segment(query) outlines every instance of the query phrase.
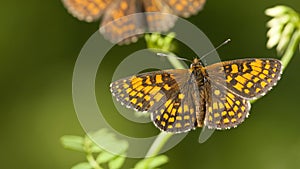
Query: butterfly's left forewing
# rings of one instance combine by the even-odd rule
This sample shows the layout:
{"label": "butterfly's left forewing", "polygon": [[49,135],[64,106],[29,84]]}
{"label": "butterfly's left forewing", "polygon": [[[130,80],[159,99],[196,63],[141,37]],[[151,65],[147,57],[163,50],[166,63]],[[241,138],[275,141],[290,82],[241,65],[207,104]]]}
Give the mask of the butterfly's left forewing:
{"label": "butterfly's left forewing", "polygon": [[211,86],[208,90],[205,123],[209,128],[220,129],[225,129],[235,127],[242,122],[248,116],[250,109],[250,104],[249,100],[254,99],[263,95],[275,85],[280,77],[282,70],[282,66],[280,61],[275,59],[256,59],[244,59],[228,61],[213,64],[205,67],[207,74],[207,78]]}
{"label": "butterfly's left forewing", "polygon": [[250,105],[249,101],[237,95],[231,91],[227,89],[224,85],[219,83],[215,81],[211,81],[210,83],[211,87],[207,88],[206,107],[206,111],[205,116],[204,125],[211,129],[228,129],[232,127],[235,127],[244,121],[247,116],[249,115]]}
{"label": "butterfly's left forewing", "polygon": [[145,73],[116,81],[111,84],[111,92],[121,103],[129,108],[132,108],[138,111],[150,112],[152,120],[159,129],[169,132],[182,132],[191,130],[197,126],[196,116],[196,112],[199,112],[199,95],[195,94],[195,82],[191,82],[192,79],[189,70],[177,69],[175,70],[168,70]]}
{"label": "butterfly's left forewing", "polygon": [[234,93],[246,99],[254,99],[259,97],[263,95],[271,89],[277,82],[280,78],[282,71],[282,65],[280,61],[276,59],[254,59],[248,58],[250,59],[242,59],[222,62],[207,66],[206,69],[209,79],[225,86],[229,90]]}

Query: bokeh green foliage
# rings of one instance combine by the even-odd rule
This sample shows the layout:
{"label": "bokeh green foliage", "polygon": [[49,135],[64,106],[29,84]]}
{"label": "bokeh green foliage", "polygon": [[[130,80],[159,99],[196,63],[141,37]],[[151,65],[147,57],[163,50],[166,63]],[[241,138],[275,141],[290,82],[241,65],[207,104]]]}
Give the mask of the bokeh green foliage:
{"label": "bokeh green foliage", "polygon": [[[82,153],[64,150],[58,139],[64,134],[81,135],[85,134],[76,116],[72,101],[72,73],[79,52],[86,41],[99,27],[99,22],[91,23],[80,22],[67,13],[60,1],[47,0],[43,1],[35,0],[25,1],[3,1],[1,7],[0,51],[1,103],[1,148],[0,159],[2,168],[25,168],[62,169],[69,168],[81,161],[87,161]],[[215,132],[211,138],[202,145],[197,142],[200,130],[191,131],[188,135],[180,144],[164,154],[169,157],[169,162],[162,168],[198,168],[219,169],[288,168],[299,168],[300,164],[299,105],[299,70],[300,59],[298,50],[295,50],[295,55],[283,75],[277,86],[264,97],[253,105],[248,119],[236,129]],[[206,34],[215,46],[219,44],[227,38],[231,38],[232,42],[218,50],[221,59],[226,60],[250,57],[276,57],[276,51],[265,48],[267,31],[265,24],[271,18],[263,14],[266,9],[277,4],[284,4],[299,12],[300,0],[238,1],[234,0],[220,1],[208,0],[204,10],[188,19]],[[131,52],[146,46],[144,40],[140,39],[137,43],[126,46],[118,46],[105,57],[107,72],[104,76],[107,80],[106,88],[107,94],[101,96],[110,99],[108,88],[114,68]],[[134,133],[138,130],[144,133],[155,133],[159,131],[151,124],[137,128],[138,123],[125,125],[117,121],[113,126]],[[176,54],[181,57],[192,59],[195,55],[181,46],[176,46]],[[125,159],[124,168],[131,168],[140,160],[136,159]]]}
{"label": "bokeh green foliage", "polygon": [[[64,135],[61,139],[62,144],[65,148],[85,153],[86,155],[87,162],[83,162],[79,163],[72,167],[72,169],[102,169],[104,164],[107,163],[106,165],[108,169],[118,169],[122,167],[126,157],[126,151],[128,147],[128,142],[121,140],[117,140],[114,134],[109,133],[105,128],[93,133],[90,133],[84,137],[77,136],[71,135]],[[148,48],[156,51],[160,51],[167,52],[171,50],[172,42],[176,34],[171,33],[163,37],[157,33],[147,34],[145,38]],[[164,155],[157,155],[162,146],[157,145],[156,150],[153,154],[149,154],[150,157],[143,159],[136,163],[133,169],[155,169],[168,162],[168,157]],[[96,138],[104,140],[105,144],[111,147],[117,147],[117,151],[114,152],[115,154],[106,151],[102,149],[88,137]],[[177,58],[170,58],[176,66],[177,62]],[[166,57],[172,57],[171,55]]]}
{"label": "bokeh green foliage", "polygon": [[[72,167],[72,169],[101,169],[105,166],[108,166],[109,169],[117,169],[121,168],[124,163],[126,156],[126,151],[128,147],[128,143],[125,141],[119,140],[111,133],[109,133],[105,128],[100,130],[93,133],[90,133],[84,137],[68,135],[61,137],[61,141],[63,146],[68,149],[77,151],[85,153],[87,162],[83,162],[79,163]],[[92,141],[90,137],[102,139],[105,139],[106,142],[113,146],[117,145],[118,151],[114,154],[106,151],[101,148]]]}
{"label": "bokeh green foliage", "polygon": [[[283,67],[287,67],[299,44],[300,36],[300,21],[299,14],[290,8],[285,6],[275,6],[277,7],[270,8],[265,11],[266,15],[273,17],[266,25],[270,28],[267,33],[268,41],[266,45],[268,49],[277,46],[276,49],[279,56],[282,56]],[[88,162],[83,162],[76,165],[71,169],[102,169],[101,164],[104,163],[108,163],[108,169],[116,169],[121,168],[125,159],[124,155],[126,155],[125,150],[127,149],[120,149],[121,156],[115,155],[100,149],[99,147],[86,137],[82,138],[77,136],[63,136],[61,139],[64,146],[71,149],[85,152]],[[175,49],[173,42],[172,41],[175,37],[175,33],[170,33],[164,37],[158,33],[154,33],[145,35],[145,40],[148,48],[156,52],[169,52]],[[165,135],[165,140],[162,144],[158,143],[154,143],[152,146],[154,147],[156,153],[150,154],[152,157],[140,160],[135,166],[134,169],[154,169],[168,162],[168,157],[165,155],[158,155],[157,153],[163,146],[171,135]],[[119,145],[126,144],[126,142],[118,141],[109,133],[102,131],[106,131],[104,129],[94,133],[101,139],[106,139],[108,144]],[[182,67],[178,61],[179,58],[177,58],[171,55],[166,55],[166,56],[174,67],[175,68],[180,68]],[[93,153],[99,153],[97,157],[95,161],[93,157]],[[111,137],[113,139],[107,139]]]}
{"label": "bokeh green foliage", "polygon": [[[128,148],[128,144],[126,141],[117,139],[114,134],[110,133],[105,129],[101,129],[93,133],[90,133],[84,137],[71,135],[66,135],[61,138],[61,142],[64,147],[68,149],[84,153],[87,161],[78,163],[71,168],[73,169],[102,169],[106,168],[111,169],[117,169],[124,168],[124,164],[126,157],[126,151]],[[134,169],[155,169],[166,163],[168,161],[168,157],[164,155],[160,155],[158,156],[152,157],[141,160],[132,168]],[[89,138],[91,137],[100,139],[105,140],[105,143],[118,148],[116,152],[112,153],[108,152],[103,149],[92,140]]]}
{"label": "bokeh green foliage", "polygon": [[270,28],[267,33],[267,36],[269,39],[267,43],[267,48],[272,48],[276,46],[276,48],[278,55],[282,56],[282,61],[284,65],[287,65],[288,63],[291,59],[295,52],[298,47],[299,49],[300,33],[300,14],[295,11],[292,9],[286,6],[276,6],[272,8],[270,8],[265,11],[266,15],[273,17],[269,22],[268,20],[267,26]]}

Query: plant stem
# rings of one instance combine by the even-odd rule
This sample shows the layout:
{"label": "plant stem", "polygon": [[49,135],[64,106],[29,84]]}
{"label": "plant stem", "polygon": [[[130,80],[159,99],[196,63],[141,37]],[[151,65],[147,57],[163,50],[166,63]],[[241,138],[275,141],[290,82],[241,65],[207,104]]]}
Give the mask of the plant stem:
{"label": "plant stem", "polygon": [[300,38],[300,31],[296,31],[293,35],[292,37],[285,53],[282,57],[281,62],[282,60],[283,70],[286,68],[294,54],[298,46]]}
{"label": "plant stem", "polygon": [[156,156],[163,147],[168,140],[173,134],[171,133],[164,132],[160,132],[160,133],[155,140],[151,146],[149,150],[146,155],[146,157],[151,157]]}
{"label": "plant stem", "polygon": [[[283,72],[288,65],[294,54],[296,50],[298,45],[299,45],[300,37],[300,31],[296,31],[293,35],[287,48],[285,53],[284,54],[281,59],[282,65],[282,70]],[[253,100],[251,100],[251,104],[257,101],[260,98]]]}
{"label": "plant stem", "polygon": [[92,154],[88,153],[87,153],[86,157],[89,163],[93,168],[94,169],[104,169],[100,166],[99,165],[95,159]]}
{"label": "plant stem", "polygon": [[[149,150],[146,155],[146,157],[150,157],[156,156],[166,143],[171,137],[174,134],[165,132],[160,132],[160,133],[155,140],[151,146]],[[174,57],[170,56],[167,57],[167,58],[174,68],[179,69],[184,69],[185,67],[181,64],[179,60]],[[149,158],[148,164],[150,162],[151,158]]]}
{"label": "plant stem", "polygon": [[[173,134],[171,133],[161,132],[157,137],[155,141],[154,141],[146,155],[146,157],[148,157],[152,157],[157,155],[166,143],[171,137]],[[297,47],[300,40],[300,31],[296,31],[293,36],[285,53],[282,57],[281,61],[282,61],[283,70],[286,68],[290,61]],[[167,57],[169,61],[173,66],[174,68],[181,69],[185,68],[180,62],[179,60],[171,56]],[[148,159],[147,163],[149,164],[150,163],[152,159],[150,158],[148,158]],[[256,100],[252,100],[251,103],[254,103],[257,99]]]}
{"label": "plant stem", "polygon": [[93,168],[94,169],[103,169],[97,162],[92,153],[91,148],[91,144],[92,144],[91,140],[87,137],[85,137],[83,145],[84,149],[86,153],[86,158],[89,163]]}
{"label": "plant stem", "polygon": [[185,69],[185,68],[181,63],[179,60],[174,57],[173,58],[171,54],[170,56],[167,57],[168,61],[171,63],[174,68],[179,69]]}

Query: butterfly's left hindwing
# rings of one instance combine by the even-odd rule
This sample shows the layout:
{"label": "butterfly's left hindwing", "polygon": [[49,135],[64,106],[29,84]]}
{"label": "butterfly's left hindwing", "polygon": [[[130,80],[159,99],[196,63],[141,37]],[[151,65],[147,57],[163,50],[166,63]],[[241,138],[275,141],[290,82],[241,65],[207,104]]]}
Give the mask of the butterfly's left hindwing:
{"label": "butterfly's left hindwing", "polygon": [[195,128],[197,124],[196,119],[196,112],[199,111],[199,96],[194,92],[196,83],[189,81],[192,79],[189,70],[177,69],[175,70],[157,71],[155,72],[145,73],[116,81],[111,84],[111,92],[122,104],[139,111],[150,112],[152,120],[159,129],[170,132],[183,132]]}
{"label": "butterfly's left hindwing", "polygon": [[207,89],[206,106],[206,110],[204,123],[208,128],[215,129],[228,129],[232,127],[235,127],[244,121],[249,114],[250,108],[250,102],[247,100],[237,95],[231,91],[221,84],[215,82],[211,82],[211,87]]}
{"label": "butterfly's left hindwing", "polygon": [[257,98],[265,94],[276,84],[280,77],[282,70],[282,66],[280,61],[275,59],[256,59],[244,59],[221,62],[206,67],[208,81],[211,85],[211,88],[207,89],[209,94],[207,102],[207,107],[205,121],[204,123],[210,128],[219,129],[227,129],[231,127],[235,127],[242,122],[248,116],[250,109],[250,104],[249,100]]}

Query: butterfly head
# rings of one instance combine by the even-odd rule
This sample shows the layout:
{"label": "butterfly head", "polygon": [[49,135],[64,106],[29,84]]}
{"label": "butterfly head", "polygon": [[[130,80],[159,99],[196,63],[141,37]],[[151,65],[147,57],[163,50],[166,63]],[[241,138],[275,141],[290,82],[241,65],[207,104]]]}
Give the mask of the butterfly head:
{"label": "butterfly head", "polygon": [[199,59],[197,58],[195,58],[190,66],[190,68],[195,68],[193,69],[197,68],[196,69],[200,68],[204,67],[203,66]]}
{"label": "butterfly head", "polygon": [[204,66],[202,64],[200,60],[201,59],[195,58],[192,63],[190,69],[191,74],[193,74],[195,79],[199,85],[204,85],[204,83],[205,83],[207,79],[206,80],[207,73]]}

